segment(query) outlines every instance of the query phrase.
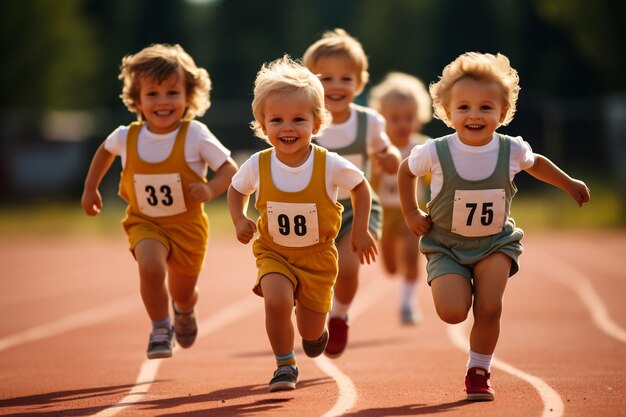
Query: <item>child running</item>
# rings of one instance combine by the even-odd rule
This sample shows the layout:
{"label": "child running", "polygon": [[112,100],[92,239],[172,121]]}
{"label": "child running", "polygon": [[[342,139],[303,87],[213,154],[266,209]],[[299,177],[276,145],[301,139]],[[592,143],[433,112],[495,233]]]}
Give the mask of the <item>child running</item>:
{"label": "child running", "polygon": [[[193,119],[204,114],[210,105],[209,95],[211,84],[207,71],[196,66],[192,58],[178,45],[154,44],[135,54],[123,58],[119,77],[123,82],[122,99],[129,111],[137,114],[137,121],[128,126],[120,126],[108,136],[95,153],[86,178],[81,203],[86,213],[91,216],[98,215],[103,206],[99,185],[117,156],[121,157],[122,170],[119,193],[128,205],[122,223],[130,244],[130,250],[138,263],[141,296],[152,325],[147,352],[148,359],[172,357],[174,333],[180,347],[188,348],[195,342],[197,327],[194,309],[198,299],[197,281],[204,261],[208,236],[208,221],[203,204],[216,198],[226,190],[237,168],[228,151],[202,123]],[[170,295],[174,314],[173,329],[169,315]],[[207,183],[208,166],[216,173]]]}
{"label": "child running", "polygon": [[[419,238],[411,233],[405,223],[400,206],[397,183],[397,173],[389,174],[382,171],[376,163],[372,168],[371,186],[379,197],[383,212],[382,234],[380,242],[381,255],[385,270],[392,276],[398,273],[405,275],[400,289],[399,309],[401,324],[414,325],[420,323],[422,316],[417,299],[417,292],[419,288],[419,262],[420,258],[418,248]],[[382,82],[372,88],[369,96],[368,105],[379,112],[386,119],[386,131],[392,143],[399,151],[402,158],[408,157],[412,148],[416,145],[425,143],[430,138],[420,133],[424,124],[428,123],[432,117],[431,99],[422,82],[414,76],[398,72],[388,73]],[[418,185],[418,200],[422,205],[427,201],[428,189],[427,177],[423,177]]]}
{"label": "child running", "polygon": [[[298,331],[302,338],[302,347],[307,356],[316,357],[323,353],[328,340],[328,331],[325,326],[332,299],[332,289],[338,270],[335,241],[341,221],[341,205],[337,203],[338,187],[349,190],[355,208],[351,244],[360,262],[374,262],[376,254],[375,242],[368,229],[371,196],[369,186],[362,172],[348,161],[337,155],[311,143],[312,136],[321,133],[331,119],[325,107],[323,87],[317,77],[300,64],[286,56],[263,66],[256,76],[252,107],[254,119],[252,127],[256,135],[267,140],[272,147],[251,156],[233,178],[228,194],[228,205],[238,240],[246,245],[258,230],[259,234],[252,245],[258,272],[253,292],[264,298],[267,334],[275,357],[277,367],[269,384],[269,392],[295,389],[299,376],[294,349],[294,330],[291,319],[295,304]],[[255,192],[259,217],[256,223],[245,215],[249,197]]]}
{"label": "child running", "polygon": [[[497,133],[495,129],[512,121],[520,88],[518,75],[506,56],[470,52],[461,55],[444,69],[439,81],[429,86],[436,117],[455,130],[453,134],[436,139],[415,147],[408,158],[402,162],[398,176],[398,182],[403,214],[410,230],[420,237],[420,250],[427,256],[427,272],[437,313],[442,320],[451,324],[463,322],[471,308],[474,318],[470,339],[470,348],[465,383],[468,400],[494,400],[495,394],[490,384],[490,369],[499,334],[503,295],[508,279],[519,270],[518,258],[524,250],[521,241],[523,234],[509,214],[511,201],[517,190],[513,182],[514,175],[523,170],[542,181],[564,190],[581,206],[590,199],[589,189],[583,182],[570,177],[544,156],[534,153],[529,144],[520,137],[512,137]],[[416,198],[416,178],[431,172],[431,198],[425,213],[418,205]]]}
{"label": "child running", "polygon": [[[375,164],[380,164],[382,171],[396,175],[400,160],[399,152],[391,145],[386,133],[384,118],[374,110],[351,103],[362,91],[369,79],[368,60],[360,43],[341,28],[327,32],[307,49],[303,57],[304,64],[319,77],[324,88],[326,106],[332,114],[332,125],[317,137],[318,144],[346,158],[369,177],[370,160]],[[348,312],[358,289],[359,259],[348,238],[352,225],[353,208],[346,192],[340,192],[339,200],[344,208],[341,226],[337,240],[339,256],[339,272],[334,289],[334,299],[329,321],[329,341],[325,351],[326,355],[332,358],[338,358],[345,349],[348,339]],[[371,232],[377,239],[381,233],[381,210],[378,200],[374,198],[370,215],[369,226]]]}

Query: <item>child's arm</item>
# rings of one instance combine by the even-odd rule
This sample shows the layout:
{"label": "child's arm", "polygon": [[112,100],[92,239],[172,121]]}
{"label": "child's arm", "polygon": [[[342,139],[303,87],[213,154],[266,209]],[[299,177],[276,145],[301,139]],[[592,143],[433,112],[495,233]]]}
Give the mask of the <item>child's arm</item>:
{"label": "child's arm", "polygon": [[194,200],[199,203],[211,201],[227,190],[231,182],[232,177],[237,171],[238,167],[232,158],[229,157],[215,172],[215,174],[211,180],[206,183],[190,183],[188,186],[188,191]]}
{"label": "child's arm", "polygon": [[257,230],[255,222],[249,219],[245,214],[248,204],[249,196],[240,193],[231,186],[228,188],[227,197],[228,207],[234,227],[236,232],[237,238],[241,243],[246,244],[252,239]]}
{"label": "child's arm", "polygon": [[585,183],[579,180],[572,178],[559,168],[551,161],[543,155],[535,154],[535,161],[534,165],[526,170],[532,176],[544,182],[559,188],[568,193],[577,202],[580,207],[590,199],[590,193]]}
{"label": "child's arm", "polygon": [[350,191],[350,195],[353,208],[353,220],[351,236],[352,250],[357,253],[361,264],[374,262],[377,252],[375,242],[369,231],[369,216],[371,208],[371,196],[370,187],[367,181],[365,179]]}
{"label": "child's arm", "polygon": [[104,148],[104,144],[101,144],[94,155],[85,181],[83,193],[81,199],[81,204],[84,210],[87,215],[94,216],[98,214],[102,208],[103,204],[101,195],[98,189],[103,178],[113,163],[115,156]]}
{"label": "child's arm", "polygon": [[394,145],[389,145],[386,149],[376,154],[375,159],[377,164],[381,167],[383,171],[389,174],[396,174],[398,170],[399,165],[402,159],[399,151]]}
{"label": "child's arm", "polygon": [[401,207],[406,224],[411,232],[418,236],[426,234],[432,226],[432,222],[428,214],[422,211],[419,207],[417,199],[417,179],[410,170],[408,164],[408,159],[405,159],[400,165],[398,172],[398,190],[400,198]]}

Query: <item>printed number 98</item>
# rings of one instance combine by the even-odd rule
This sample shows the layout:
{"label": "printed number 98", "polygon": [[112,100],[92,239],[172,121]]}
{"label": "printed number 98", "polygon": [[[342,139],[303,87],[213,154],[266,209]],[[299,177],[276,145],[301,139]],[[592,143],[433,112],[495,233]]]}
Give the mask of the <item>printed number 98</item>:
{"label": "printed number 98", "polygon": [[[302,236],[306,235],[307,231],[306,224],[306,220],[305,216],[301,215],[295,215],[293,222],[293,229],[294,233],[298,236]],[[277,218],[280,233],[285,236],[289,235],[291,232],[291,227],[290,220],[288,216],[284,214],[280,214]]]}

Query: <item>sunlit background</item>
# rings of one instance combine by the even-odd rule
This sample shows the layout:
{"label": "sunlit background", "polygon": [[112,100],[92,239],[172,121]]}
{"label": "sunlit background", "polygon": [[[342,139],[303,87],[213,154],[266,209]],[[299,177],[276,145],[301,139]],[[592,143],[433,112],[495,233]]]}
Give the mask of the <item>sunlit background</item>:
{"label": "sunlit background", "polygon": [[[28,226],[35,231],[61,231],[94,223],[80,211],[81,186],[94,151],[113,129],[134,119],[120,101],[121,84],[117,77],[122,57],[153,43],[180,43],[210,73],[213,83],[212,106],[202,120],[239,159],[265,146],[248,128],[253,80],[261,64],[287,53],[297,59],[325,30],[342,27],[361,41],[370,60],[371,88],[389,71],[404,71],[419,77],[427,84],[436,80],[443,67],[464,51],[500,52],[508,56],[520,75],[522,89],[515,120],[500,132],[524,137],[538,153],[546,155],[572,176],[585,180],[592,190],[592,202],[582,211],[562,192],[542,184],[523,173],[515,179],[520,191],[512,209],[521,226],[623,228],[626,201],[626,56],[624,52],[626,3],[606,0],[314,0],[3,0],[0,4],[2,63],[2,122],[0,126],[0,232],[20,231]],[[110,217],[118,226],[123,206],[116,194],[120,165],[117,160],[100,188],[105,199],[104,218]],[[441,121],[434,120],[425,126],[424,133],[434,137],[450,132]],[[107,229],[110,224],[97,220],[98,227]],[[356,100],[364,104],[368,89]],[[214,206],[223,208],[223,199]]]}

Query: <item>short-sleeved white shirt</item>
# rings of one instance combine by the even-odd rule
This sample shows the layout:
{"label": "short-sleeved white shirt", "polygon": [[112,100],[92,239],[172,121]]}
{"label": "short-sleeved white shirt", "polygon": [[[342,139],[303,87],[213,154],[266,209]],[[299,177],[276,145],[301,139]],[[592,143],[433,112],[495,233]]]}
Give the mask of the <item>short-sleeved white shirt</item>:
{"label": "short-sleeved white shirt", "polygon": [[[349,118],[346,122],[339,124],[332,123],[317,139],[319,145],[329,150],[341,149],[350,145],[356,140],[357,124],[358,119],[356,106],[352,105]],[[390,145],[390,141],[386,133],[385,126],[385,119],[376,110],[366,107],[359,106],[359,109],[365,111],[367,116],[367,122],[366,145],[368,155],[373,155],[385,150]]]}
{"label": "short-sleeved white shirt", "polygon": [[[364,180],[364,174],[346,159],[333,152],[328,151],[326,155],[326,188],[328,195],[333,201],[337,201],[337,192],[339,188],[351,190]],[[297,167],[292,167],[282,163],[276,156],[276,152],[272,150],[270,166],[272,179],[275,185],[279,190],[287,192],[295,192],[303,190],[309,184],[313,170],[314,152],[310,152],[309,156],[303,164]],[[248,196],[256,192],[259,187],[259,151],[244,162],[232,179],[232,187],[240,193]]]}
{"label": "short-sleeved white shirt", "polygon": [[[215,171],[220,168],[230,155],[230,151],[212,134],[206,125],[194,119],[189,125],[185,145],[185,159],[194,172],[204,178],[207,174],[207,167]],[[178,130],[165,134],[157,134],[150,132],[144,123],[139,133],[138,142],[138,155],[145,162],[156,163],[164,160],[171,154]],[[126,165],[126,145],[129,126],[120,126],[107,137],[104,143],[104,149],[121,158],[122,168]]]}
{"label": "short-sleeved white shirt", "polygon": [[[497,162],[499,149],[499,134],[494,133],[492,140],[484,146],[470,146],[463,143],[455,132],[448,141],[450,151],[457,173],[464,179],[474,181],[485,179],[493,173]],[[412,174],[418,177],[430,172],[432,174],[430,186],[431,192],[431,200],[435,198],[441,190],[443,182],[443,172],[438,157],[434,139],[422,145],[416,145],[412,150],[408,158],[408,166]],[[522,170],[528,169],[534,165],[535,157],[530,145],[519,136],[511,137],[510,158],[509,168],[510,172],[510,180],[513,181],[515,175]]]}

